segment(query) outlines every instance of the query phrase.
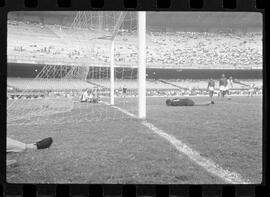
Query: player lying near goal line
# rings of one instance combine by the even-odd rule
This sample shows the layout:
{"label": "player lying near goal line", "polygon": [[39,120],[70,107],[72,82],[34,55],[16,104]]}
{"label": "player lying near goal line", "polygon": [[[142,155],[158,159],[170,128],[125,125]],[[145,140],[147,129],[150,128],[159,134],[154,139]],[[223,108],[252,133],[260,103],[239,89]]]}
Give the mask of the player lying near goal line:
{"label": "player lying near goal line", "polygon": [[[6,152],[9,153],[16,153],[23,152],[29,150],[37,150],[49,148],[53,142],[53,140],[51,137],[45,138],[39,141],[34,143],[28,144],[12,139],[8,137],[7,138],[7,145]],[[7,166],[9,166],[17,162],[15,161],[17,160],[7,160]]]}
{"label": "player lying near goal line", "polygon": [[[172,99],[167,99],[166,101],[166,105],[169,106],[209,106],[211,103],[212,102],[208,103],[196,103],[192,100],[188,98],[182,98],[184,99],[178,98],[174,98]],[[213,101],[212,104],[214,104]]]}
{"label": "player lying near goal line", "polygon": [[88,89],[81,95],[80,100],[82,102],[97,103],[101,100],[100,99],[98,95],[96,90],[96,92],[95,95],[91,89]]}

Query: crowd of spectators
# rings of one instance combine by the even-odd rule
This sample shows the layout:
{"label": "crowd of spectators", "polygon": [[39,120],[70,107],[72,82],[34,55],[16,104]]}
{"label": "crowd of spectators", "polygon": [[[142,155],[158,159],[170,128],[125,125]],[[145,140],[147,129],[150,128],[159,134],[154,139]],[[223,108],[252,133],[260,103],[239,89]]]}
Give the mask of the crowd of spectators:
{"label": "crowd of spectators", "polygon": [[[192,66],[190,67],[203,66],[220,67],[228,65],[236,67],[240,66],[253,67],[262,67],[262,32],[256,32],[242,33],[244,32],[232,33],[188,32],[147,32],[147,53],[146,57],[149,64],[159,65],[164,66],[168,65],[177,66]],[[98,33],[90,29],[81,30],[62,28],[57,28],[47,25],[8,21],[9,32],[8,41],[8,54],[17,58],[30,56],[38,59],[42,57],[50,58],[55,60],[60,59],[71,62],[75,59],[85,61],[96,61],[102,63],[108,63],[110,55],[110,42],[101,39],[97,40],[89,39],[95,37],[102,36],[102,32]],[[121,63],[128,64],[137,62],[138,52],[136,40],[136,32],[121,32],[115,40],[115,63]]]}
{"label": "crowd of spectators", "polygon": [[152,62],[168,64],[186,64],[193,65],[191,64],[202,65],[220,65],[224,64],[229,65],[258,65],[262,64],[262,37],[261,33],[219,33],[197,32],[186,32],[162,33],[152,32],[151,35],[152,40],[156,43],[159,50],[152,50],[156,52],[156,56],[151,59]]}

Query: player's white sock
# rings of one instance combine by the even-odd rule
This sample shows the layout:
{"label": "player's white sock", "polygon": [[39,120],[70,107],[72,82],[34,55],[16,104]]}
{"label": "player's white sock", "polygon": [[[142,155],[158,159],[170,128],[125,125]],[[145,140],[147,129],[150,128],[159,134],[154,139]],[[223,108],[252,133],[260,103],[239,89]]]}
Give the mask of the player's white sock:
{"label": "player's white sock", "polygon": [[34,144],[26,144],[26,149],[37,149],[37,146]]}

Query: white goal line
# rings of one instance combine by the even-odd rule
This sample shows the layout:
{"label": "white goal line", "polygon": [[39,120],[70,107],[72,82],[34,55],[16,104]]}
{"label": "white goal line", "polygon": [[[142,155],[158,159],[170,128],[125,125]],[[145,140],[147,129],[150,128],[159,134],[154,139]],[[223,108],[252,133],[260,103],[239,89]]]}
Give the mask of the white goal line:
{"label": "white goal line", "polygon": [[[165,139],[172,145],[181,153],[185,155],[194,162],[208,172],[218,177],[227,183],[232,184],[251,184],[251,181],[245,179],[238,173],[224,169],[213,161],[209,159],[202,157],[199,152],[197,152],[181,141],[173,136],[168,134],[162,130],[145,120],[142,120],[141,123],[143,125],[156,134]],[[132,117],[132,118],[136,118],[137,116],[117,106],[111,105],[110,104],[106,102],[101,102],[107,105],[109,105],[125,114]]]}

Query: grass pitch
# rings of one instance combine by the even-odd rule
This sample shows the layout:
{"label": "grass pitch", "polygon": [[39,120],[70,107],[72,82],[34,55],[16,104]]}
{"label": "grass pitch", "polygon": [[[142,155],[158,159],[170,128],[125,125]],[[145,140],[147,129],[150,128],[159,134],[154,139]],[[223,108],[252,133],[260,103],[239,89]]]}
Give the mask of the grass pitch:
{"label": "grass pitch", "polygon": [[[26,120],[19,120],[7,125],[7,135],[12,138],[29,143],[45,137],[52,136],[54,140],[52,148],[45,150],[8,155],[8,158],[16,159],[19,164],[15,167],[7,169],[7,181],[11,183],[124,183],[136,184],[144,183],[163,184],[167,183],[176,184],[210,184],[225,183],[219,178],[209,173],[174,148],[170,143],[142,125],[140,121],[126,115],[110,106],[99,104],[73,103],[72,110],[53,114],[49,113],[45,116],[32,117]],[[183,142],[193,149],[199,152],[203,157],[211,159],[225,169],[236,172],[253,183],[260,183],[262,179],[262,97],[233,97],[232,100],[224,100],[216,99],[215,104],[207,107],[202,106],[186,107],[169,107],[165,105],[166,98],[147,98],[147,121]],[[124,99],[116,99],[116,105],[132,113],[137,114],[137,98],[126,98]],[[194,102],[206,102],[209,98],[203,97],[194,97]],[[34,102],[38,105],[40,101],[37,98]]]}

